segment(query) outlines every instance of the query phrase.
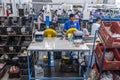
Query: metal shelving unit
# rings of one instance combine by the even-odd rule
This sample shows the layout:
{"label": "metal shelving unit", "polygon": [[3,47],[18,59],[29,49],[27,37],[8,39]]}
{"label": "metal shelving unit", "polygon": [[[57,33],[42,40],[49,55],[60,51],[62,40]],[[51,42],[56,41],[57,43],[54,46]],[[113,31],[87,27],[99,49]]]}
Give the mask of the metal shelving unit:
{"label": "metal shelving unit", "polygon": [[[23,44],[21,43],[25,41],[21,39],[24,37],[29,37],[32,39],[29,41],[32,41],[33,35],[33,18],[31,17],[16,17],[18,16],[14,17],[10,17],[0,16],[0,24],[1,22],[0,29],[0,38],[3,37],[7,37],[8,39],[7,41],[6,39],[6,44],[4,45],[0,45],[0,47],[2,51],[1,52],[0,54],[14,54],[12,53],[16,54],[20,53],[18,52],[20,51],[16,52],[9,51],[9,47],[14,48],[18,47],[20,49],[22,47],[28,47],[29,45],[30,44],[25,45],[21,45]],[[30,26],[25,26],[25,21],[29,21]],[[16,38],[14,37],[18,37],[19,39],[14,41],[12,41]],[[12,44],[16,41],[18,42],[16,44]],[[11,30],[11,32],[10,33],[6,30]],[[14,20],[15,18],[15,23],[17,24],[14,24]],[[22,33],[22,28],[24,28],[23,31]],[[6,52],[5,49],[8,49]],[[4,49],[2,50],[2,46]],[[20,22],[21,21],[23,22]],[[8,29],[9,28],[11,29]]]}
{"label": "metal shelving unit", "polygon": [[[100,78],[100,77],[103,71],[107,71],[108,70],[103,70],[104,58],[105,58],[106,50],[107,49],[114,49],[114,47],[108,47],[106,46],[104,41],[102,39],[99,33],[99,30],[95,32],[94,43],[93,42],[92,55],[90,64],[92,68],[93,55],[94,57],[95,55],[95,61],[97,64],[100,74],[99,75],[99,80]],[[99,63],[97,55],[95,53],[95,42],[97,37],[98,35],[98,37],[101,41],[104,49],[103,49],[102,62],[103,63]],[[116,47],[115,46],[115,48],[116,48]],[[110,69],[110,71],[111,71],[111,70]]]}

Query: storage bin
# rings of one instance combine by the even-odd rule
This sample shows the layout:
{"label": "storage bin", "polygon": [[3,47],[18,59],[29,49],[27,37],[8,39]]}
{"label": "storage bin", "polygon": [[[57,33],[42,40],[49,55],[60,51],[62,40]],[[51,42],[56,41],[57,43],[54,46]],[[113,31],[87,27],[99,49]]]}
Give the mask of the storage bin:
{"label": "storage bin", "polygon": [[21,37],[15,36],[11,36],[8,41],[7,44],[9,46],[19,46],[19,42],[21,39]]}
{"label": "storage bin", "polygon": [[110,29],[112,33],[120,34],[120,25],[118,21],[114,22],[112,22],[113,26],[109,27],[112,29]]}
{"label": "storage bin", "polygon": [[28,66],[27,62],[25,63],[20,63],[19,61],[19,65],[20,69],[24,69],[28,68]]}
{"label": "storage bin", "polygon": [[108,27],[112,26],[112,22],[108,21],[103,21],[102,23],[102,27]]}
{"label": "storage bin", "polygon": [[120,60],[120,49],[115,49],[116,54],[119,60]]}
{"label": "storage bin", "polygon": [[0,37],[0,46],[6,46],[7,43],[9,39],[9,37],[8,37],[4,36],[6,37]]}
{"label": "storage bin", "polygon": [[116,47],[120,47],[120,37],[113,37],[113,36],[112,32],[111,32],[109,27],[101,27],[98,32],[99,33],[107,48]]}
{"label": "storage bin", "polygon": [[20,75],[28,75],[28,69],[20,69]]}
{"label": "storage bin", "polygon": [[0,34],[3,35],[7,35],[7,29],[6,31],[7,27],[0,27]]}
{"label": "storage bin", "polygon": [[92,67],[92,70],[93,68],[96,72],[95,71],[96,77],[95,75],[95,80],[98,80],[99,78],[99,71],[96,63],[94,63]]}
{"label": "storage bin", "polygon": [[20,80],[28,80],[28,75],[20,75]]}
{"label": "storage bin", "polygon": [[27,62],[27,56],[19,56],[19,60],[22,64],[23,63]]}
{"label": "storage bin", "polygon": [[[120,60],[118,56],[117,57],[118,53],[114,50],[116,49],[107,49],[106,52],[109,52],[110,51],[114,53],[114,58],[117,60],[112,61],[108,61],[108,60],[104,58],[103,69],[104,70],[119,70],[120,68]],[[96,46],[95,53],[98,58],[99,64],[102,64],[103,50],[103,46],[100,44],[99,44]]]}
{"label": "storage bin", "polygon": [[11,28],[15,31],[16,35],[21,35],[22,34],[21,31],[21,27],[13,27]]}
{"label": "storage bin", "polygon": [[24,38],[24,35],[21,39],[20,44],[22,46],[29,46],[29,44],[30,44],[32,40],[32,36],[25,36]]}

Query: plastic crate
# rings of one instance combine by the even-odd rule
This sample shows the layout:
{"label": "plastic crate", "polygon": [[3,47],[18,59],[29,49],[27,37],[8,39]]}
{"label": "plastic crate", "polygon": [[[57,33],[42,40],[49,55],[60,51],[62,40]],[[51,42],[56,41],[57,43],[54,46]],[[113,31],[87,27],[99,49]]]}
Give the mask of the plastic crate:
{"label": "plastic crate", "polygon": [[111,29],[112,33],[120,34],[120,25],[118,21],[114,22],[112,22],[113,26],[111,26]]}
{"label": "plastic crate", "polygon": [[106,46],[107,47],[109,48],[114,47],[120,47],[120,38],[118,37],[112,37],[112,34],[109,27],[101,27],[98,32],[99,32],[100,35]]}
{"label": "plastic crate", "polygon": [[96,72],[95,71],[96,77],[95,75],[95,80],[98,80],[99,78],[99,73],[98,68],[96,63],[94,63],[92,67],[92,70],[93,68]]}
{"label": "plastic crate", "polygon": [[0,34],[3,35],[7,35],[7,33],[6,28],[8,27],[0,27]]}
{"label": "plastic crate", "polygon": [[21,27],[13,27],[11,28],[15,31],[16,35],[21,35]]}
{"label": "plastic crate", "polygon": [[18,37],[11,36],[8,41],[7,44],[9,46],[19,46],[19,43],[21,39],[21,37],[17,36]]}
{"label": "plastic crate", "polygon": [[19,62],[23,63],[27,62],[27,56],[19,56]]}
{"label": "plastic crate", "polygon": [[[104,58],[103,69],[104,70],[119,70],[120,68],[120,60],[118,56],[117,57],[118,53],[114,50],[116,49],[107,49],[106,52],[112,51],[114,54],[115,59],[116,57],[116,61],[108,61],[108,60]],[[100,44],[99,44],[96,46],[95,53],[98,58],[99,63],[102,64],[103,50],[103,46]]]}
{"label": "plastic crate", "polygon": [[[27,56],[19,56],[19,62],[23,63],[27,63]],[[29,56],[29,60],[31,63],[32,58],[31,60],[31,56]]]}
{"label": "plastic crate", "polygon": [[20,74],[23,75],[28,75],[28,69],[20,69]]}
{"label": "plastic crate", "polygon": [[102,27],[111,27],[112,26],[112,22],[108,21],[103,21],[102,23]]}
{"label": "plastic crate", "polygon": [[18,46],[5,46],[4,49],[5,52],[15,53],[15,54],[19,53],[19,52],[21,48]]}
{"label": "plastic crate", "polygon": [[119,71],[115,71],[111,73],[113,74],[113,80],[120,80],[120,77],[119,79],[117,75],[116,77],[116,74],[120,76],[120,72]]}
{"label": "plastic crate", "polygon": [[20,69],[24,69],[28,68],[28,64],[26,63],[20,63],[19,61],[19,65]]}
{"label": "plastic crate", "polygon": [[21,42],[20,40],[20,45],[23,46],[29,46],[30,42],[31,44],[32,38],[33,37],[22,37]]}
{"label": "plastic crate", "polygon": [[119,60],[120,60],[120,49],[115,49],[115,50],[117,54],[116,54]]}
{"label": "plastic crate", "polygon": [[118,21],[105,21],[103,22],[102,23],[102,27],[110,27],[110,31],[113,33],[120,34],[120,22]]}
{"label": "plastic crate", "polygon": [[20,75],[20,80],[28,80],[28,75]]}
{"label": "plastic crate", "polygon": [[4,36],[6,37],[0,37],[0,46],[6,46],[7,43],[9,39],[9,37],[8,37]]}

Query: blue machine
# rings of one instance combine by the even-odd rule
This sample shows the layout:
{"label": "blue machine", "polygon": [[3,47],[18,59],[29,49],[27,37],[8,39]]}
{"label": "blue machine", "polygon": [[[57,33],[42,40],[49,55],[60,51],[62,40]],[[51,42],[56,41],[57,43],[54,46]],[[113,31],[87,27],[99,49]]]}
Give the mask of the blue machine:
{"label": "blue machine", "polygon": [[44,32],[42,31],[36,31],[34,37],[35,37],[35,41],[39,41],[39,42],[43,41],[44,37]]}

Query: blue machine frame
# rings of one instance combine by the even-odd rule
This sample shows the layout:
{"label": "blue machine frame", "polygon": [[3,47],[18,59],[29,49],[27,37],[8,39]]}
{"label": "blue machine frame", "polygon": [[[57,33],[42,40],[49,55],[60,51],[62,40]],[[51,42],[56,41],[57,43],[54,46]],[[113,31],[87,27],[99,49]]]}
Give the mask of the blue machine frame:
{"label": "blue machine frame", "polygon": [[[65,51],[63,52],[70,51],[78,51],[78,56],[81,51],[84,52],[88,52],[89,53],[88,58],[87,71],[85,74],[86,74],[84,79],[84,77],[41,77],[36,79],[41,80],[57,80],[55,79],[60,80],[88,80],[88,71],[90,64],[90,50],[32,50],[28,50],[27,55],[28,69],[29,79],[27,80],[34,80],[37,78],[31,77],[30,66],[30,61],[29,63],[30,59],[30,56],[29,58],[28,53],[29,51],[32,52],[48,52],[61,51]],[[50,64],[50,61],[47,63]],[[50,57],[50,56],[51,55],[47,56]]]}

